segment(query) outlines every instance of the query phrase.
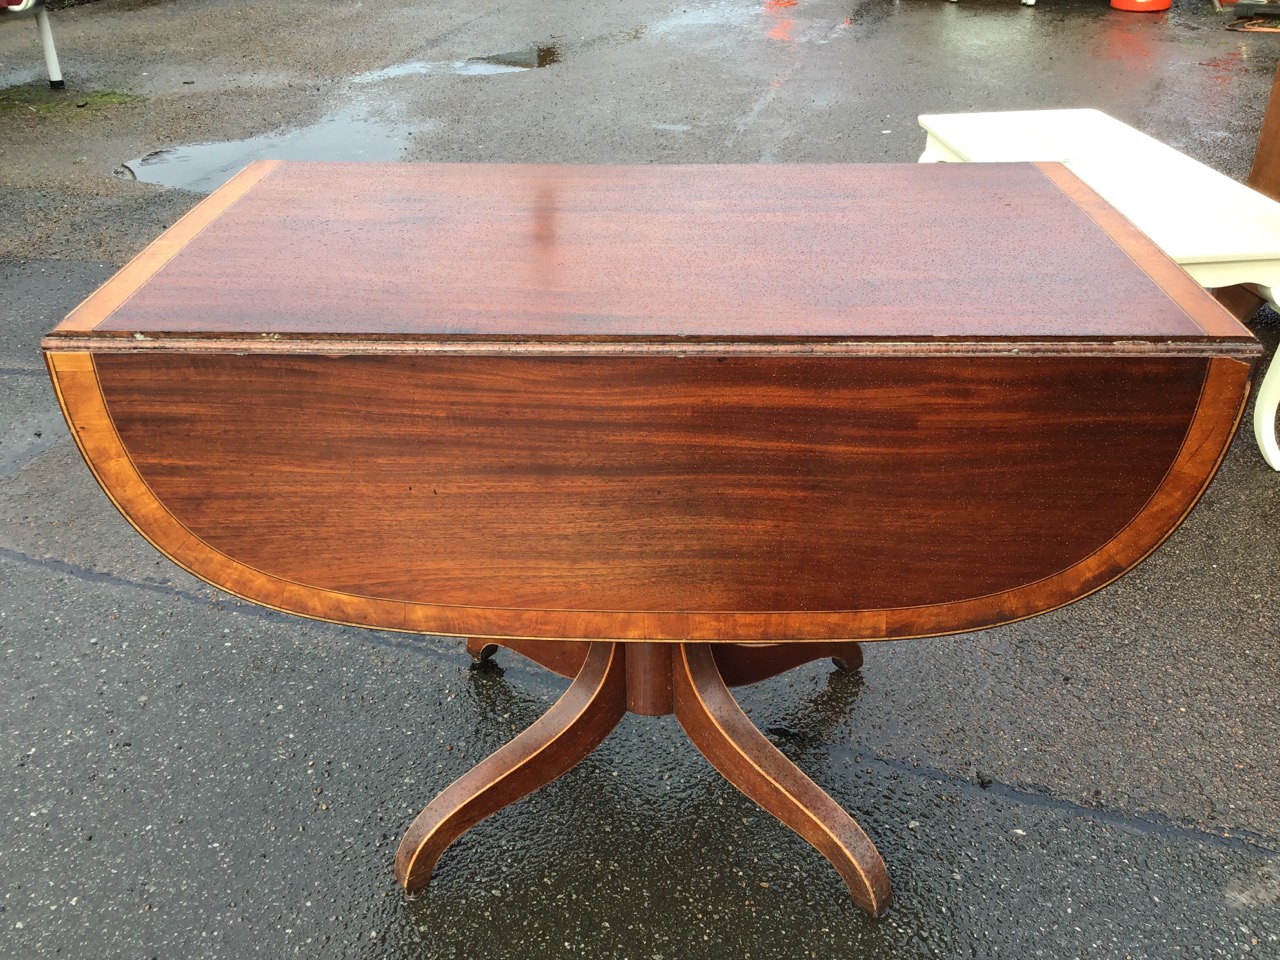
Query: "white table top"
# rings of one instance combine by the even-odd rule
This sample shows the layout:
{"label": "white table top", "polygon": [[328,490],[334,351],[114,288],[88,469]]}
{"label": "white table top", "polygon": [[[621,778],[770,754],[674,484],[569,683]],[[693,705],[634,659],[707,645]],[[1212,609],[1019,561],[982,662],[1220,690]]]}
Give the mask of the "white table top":
{"label": "white table top", "polygon": [[965,161],[998,162],[1056,160],[1064,163],[1181,264],[1280,259],[1280,204],[1145,134],[1095,109],[1056,110],[938,115],[921,115],[918,122],[932,137]]}

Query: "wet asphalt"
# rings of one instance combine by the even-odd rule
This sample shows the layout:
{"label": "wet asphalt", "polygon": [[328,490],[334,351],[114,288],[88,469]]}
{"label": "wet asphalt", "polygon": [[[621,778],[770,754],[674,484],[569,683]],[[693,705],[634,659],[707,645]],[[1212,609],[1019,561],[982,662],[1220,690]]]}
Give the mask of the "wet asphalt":
{"label": "wet asphalt", "polygon": [[[887,860],[897,902],[880,922],[858,914],[826,861],[722,782],[670,719],[628,717],[598,752],[563,779],[469,831],[445,856],[427,894],[406,902],[390,876],[397,838],[424,802],[546,710],[566,684],[506,652],[497,670],[473,671],[459,639],[382,634],[315,623],[255,608],[190,579],[137,537],[101,494],[69,441],[37,352],[40,335],[236,166],[258,156],[445,161],[702,162],[913,161],[923,146],[919,112],[1097,106],[1241,180],[1247,173],[1280,48],[1280,36],[1232,33],[1206,4],[1179,2],[1169,14],[1130,15],[1084,0],[840,2],[425,3],[339,4],[106,1],[53,13],[69,93],[46,106],[34,28],[0,22],[0,105],[16,85],[30,103],[0,110],[0,957],[559,957],[1104,958],[1280,957],[1280,483],[1243,429],[1208,494],[1179,531],[1139,569],[1090,599],[1030,621],[973,635],[870,646],[860,675],[844,676],[819,663],[741,691],[741,701],[768,736],[863,824]],[[1280,318],[1265,312],[1252,326],[1274,352]],[[132,101],[99,106],[90,93],[130,93]]]}

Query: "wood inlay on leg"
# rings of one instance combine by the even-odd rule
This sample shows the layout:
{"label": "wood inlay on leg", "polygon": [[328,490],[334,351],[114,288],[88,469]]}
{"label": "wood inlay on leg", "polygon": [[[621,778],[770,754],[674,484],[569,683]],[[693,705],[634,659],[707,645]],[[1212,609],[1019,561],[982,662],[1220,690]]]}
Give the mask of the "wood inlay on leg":
{"label": "wood inlay on leg", "polygon": [[616,725],[626,711],[625,658],[619,645],[607,642],[593,642],[578,676],[560,699],[547,712],[520,735],[449,786],[418,815],[402,839],[396,854],[395,877],[410,894],[425,889],[440,855],[461,834],[486,817],[558,778],[588,756]]}
{"label": "wood inlay on leg", "polygon": [[893,895],[882,858],[865,833],[838,804],[784,756],[756,728],[738,706],[718,672],[710,644],[683,644],[674,662],[675,716],[695,745],[732,784],[818,849],[835,867],[845,881],[857,906],[874,917],[885,914]]}

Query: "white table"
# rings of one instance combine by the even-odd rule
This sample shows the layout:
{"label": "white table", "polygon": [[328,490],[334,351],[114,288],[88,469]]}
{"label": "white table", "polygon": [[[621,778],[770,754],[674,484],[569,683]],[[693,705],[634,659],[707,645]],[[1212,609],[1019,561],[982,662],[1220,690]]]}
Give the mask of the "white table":
{"label": "white table", "polygon": [[[1280,290],[1280,204],[1149,136],[1095,109],[1073,109],[960,114],[921,115],[918,122],[928,135],[920,162],[988,162],[1061,161],[1142,230],[1204,287],[1215,288],[1248,283],[1275,308]],[[1275,426],[1280,400],[1280,363],[1271,363],[1255,403],[1254,435],[1269,466],[1280,471],[1280,451]]]}

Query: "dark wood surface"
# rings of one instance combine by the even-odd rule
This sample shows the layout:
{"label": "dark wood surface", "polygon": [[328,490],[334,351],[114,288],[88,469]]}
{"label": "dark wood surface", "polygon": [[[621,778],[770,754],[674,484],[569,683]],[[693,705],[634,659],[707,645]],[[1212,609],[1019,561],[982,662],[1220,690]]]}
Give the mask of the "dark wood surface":
{"label": "dark wood surface", "polygon": [[1243,284],[1239,284],[1226,287],[1217,288],[1212,291],[1213,296],[1234,316],[1243,322],[1249,321],[1258,311],[1264,302],[1263,298],[1251,287]]}
{"label": "dark wood surface", "polygon": [[1049,358],[932,359],[384,357],[226,360],[158,354],[100,356],[96,361],[114,426],[148,487],[201,541],[251,567],[331,591],[413,603],[558,609],[754,611],[879,609],[950,603],[1009,590],[1055,575],[1114,538],[1142,509],[1174,460],[1198,405],[1208,363],[1203,357],[1108,361]]}
{"label": "dark wood surface", "polygon": [[1277,67],[1263,121],[1250,174],[1247,182],[1249,186],[1274,200],[1280,200],[1280,67]]}
{"label": "dark wood surface", "polygon": [[462,833],[486,817],[558,778],[593,752],[626,712],[626,683],[625,648],[621,644],[593,643],[573,684],[551,709],[513,740],[450,785],[421,812],[403,836],[395,860],[396,878],[411,894],[426,887],[438,858]]}
{"label": "dark wood surface", "polygon": [[1233,360],[1190,357],[741,358],[209,357],[151,353],[98,355],[64,400],[105,401],[95,425],[88,410],[75,413],[80,439],[118,443],[128,455],[90,452],[88,458],[135,471],[132,483],[107,483],[140,528],[167,553],[222,587],[280,608],[368,625],[470,635],[588,638],[759,640],[896,637],[962,630],[1024,616],[1068,601],[1109,581],[1154,547],[1193,502],[1235,424],[1248,367]]}
{"label": "dark wood surface", "polygon": [[823,853],[841,875],[858,907],[873,916],[884,915],[893,897],[883,859],[863,830],[842,808],[765,738],[740,709],[717,671],[711,645],[683,644],[674,647],[674,715],[695,746],[728,781]]}
{"label": "dark wood surface", "polygon": [[826,643],[720,644],[712,644],[712,652],[718,672],[726,686],[732,687],[752,684],[788,671],[804,663],[830,658],[836,669],[846,674],[860,669],[864,661],[860,645],[853,641],[831,641]]}
{"label": "dark wood surface", "polygon": [[214,220],[203,226],[200,210],[175,233],[189,236],[175,251],[166,244],[71,316],[59,332],[93,330],[102,335],[486,337],[949,337],[1199,337],[1206,333],[1244,337],[1147,239],[1056,164],[587,166],[298,164],[257,167],[207,201]]}

